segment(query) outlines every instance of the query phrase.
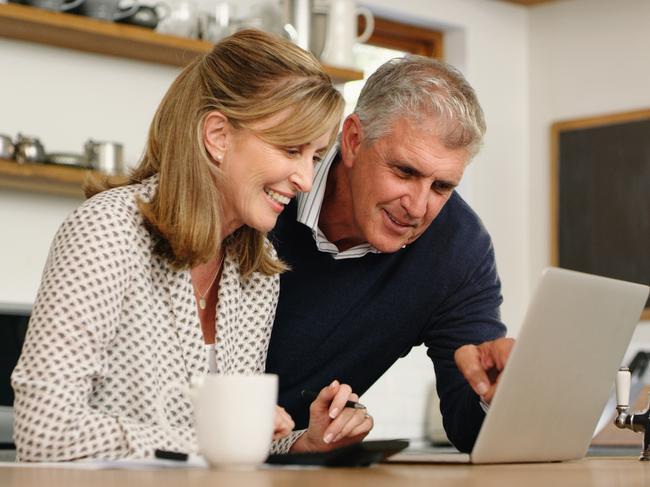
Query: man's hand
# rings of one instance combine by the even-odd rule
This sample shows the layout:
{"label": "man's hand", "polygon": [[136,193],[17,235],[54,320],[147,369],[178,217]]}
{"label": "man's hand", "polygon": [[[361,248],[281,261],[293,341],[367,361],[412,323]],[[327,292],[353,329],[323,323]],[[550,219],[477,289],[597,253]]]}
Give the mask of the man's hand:
{"label": "man's hand", "polygon": [[295,426],[295,424],[290,415],[286,412],[284,408],[276,405],[276,413],[274,425],[274,430],[273,439],[275,440],[286,436],[291,433],[291,432]]}
{"label": "man's hand", "polygon": [[472,388],[485,402],[490,403],[496,390],[500,374],[504,368],[514,343],[514,338],[500,338],[492,341],[485,342],[479,345],[465,345],[457,349],[454,356],[457,366]]}
{"label": "man's hand", "polygon": [[310,407],[310,417],[308,429],[292,446],[290,452],[304,452],[325,451],[359,442],[365,438],[373,426],[372,418],[365,409],[346,408],[345,404],[348,400],[357,402],[360,398],[353,393],[350,386],[346,384],[341,384],[335,380],[328,386],[322,389]]}

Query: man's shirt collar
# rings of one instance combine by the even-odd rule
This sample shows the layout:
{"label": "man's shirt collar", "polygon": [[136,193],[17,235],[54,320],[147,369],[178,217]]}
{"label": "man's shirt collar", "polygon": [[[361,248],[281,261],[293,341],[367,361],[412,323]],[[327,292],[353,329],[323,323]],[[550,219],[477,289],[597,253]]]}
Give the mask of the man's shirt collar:
{"label": "man's shirt collar", "polygon": [[361,257],[369,253],[379,253],[379,251],[367,243],[361,244],[344,251],[340,253],[336,246],[328,240],[318,226],[319,217],[324,198],[328,175],[330,170],[340,151],[340,146],[338,140],[323,159],[316,167],[314,179],[311,192],[306,193],[299,193],[296,198],[297,202],[297,221],[305,225],[310,228],[319,251],[323,252],[330,253],[334,259],[356,258]]}

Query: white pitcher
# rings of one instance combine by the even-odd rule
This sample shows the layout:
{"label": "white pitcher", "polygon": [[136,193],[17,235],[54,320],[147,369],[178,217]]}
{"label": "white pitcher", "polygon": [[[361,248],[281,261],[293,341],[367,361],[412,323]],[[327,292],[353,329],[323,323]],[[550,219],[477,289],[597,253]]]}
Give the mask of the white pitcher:
{"label": "white pitcher", "polygon": [[[327,35],[321,59],[322,63],[342,67],[354,67],[353,45],[358,42],[362,43],[369,39],[374,29],[374,18],[371,12],[366,8],[356,6],[353,0],[329,0],[329,9]],[[357,15],[363,15],[366,21],[365,31],[357,37]]]}

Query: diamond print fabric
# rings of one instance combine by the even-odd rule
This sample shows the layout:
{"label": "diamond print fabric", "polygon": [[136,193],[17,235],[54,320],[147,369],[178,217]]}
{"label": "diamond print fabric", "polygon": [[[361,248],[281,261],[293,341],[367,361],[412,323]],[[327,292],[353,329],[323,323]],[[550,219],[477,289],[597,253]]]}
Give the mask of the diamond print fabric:
{"label": "diamond print fabric", "polygon": [[[208,372],[189,270],[175,271],[161,258],[152,253],[153,245],[135,201],[136,193],[148,199],[155,189],[156,177],[137,185],[126,186],[101,193],[87,201],[67,218],[56,235],[46,264],[21,357],[11,379],[15,392],[15,440],[21,461],[59,461],[83,458],[150,457],[156,447],[178,451],[186,445],[176,445],[157,425],[156,406],[161,388],[172,381],[188,382],[191,376]],[[245,281],[240,278],[237,257],[227,254],[220,283],[217,316],[217,369],[219,373],[263,373],[279,288],[279,277],[255,274]],[[168,416],[184,438],[195,445],[191,405],[179,395],[170,399],[166,405]],[[273,451],[286,451],[295,439],[293,435],[288,439],[274,443]]]}

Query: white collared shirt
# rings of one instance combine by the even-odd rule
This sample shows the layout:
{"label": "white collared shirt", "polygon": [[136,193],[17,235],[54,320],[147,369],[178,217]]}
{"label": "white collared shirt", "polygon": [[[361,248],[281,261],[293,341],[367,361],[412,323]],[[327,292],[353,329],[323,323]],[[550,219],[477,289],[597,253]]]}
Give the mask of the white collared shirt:
{"label": "white collared shirt", "polygon": [[329,172],[335,159],[339,152],[340,146],[337,141],[319,164],[317,164],[312,188],[311,192],[298,194],[297,199],[297,221],[305,225],[310,228],[319,251],[323,252],[330,253],[334,259],[360,258],[370,252],[375,253],[381,253],[368,243],[360,244],[342,252],[331,242],[326,237],[318,226],[319,217],[323,201]]}

